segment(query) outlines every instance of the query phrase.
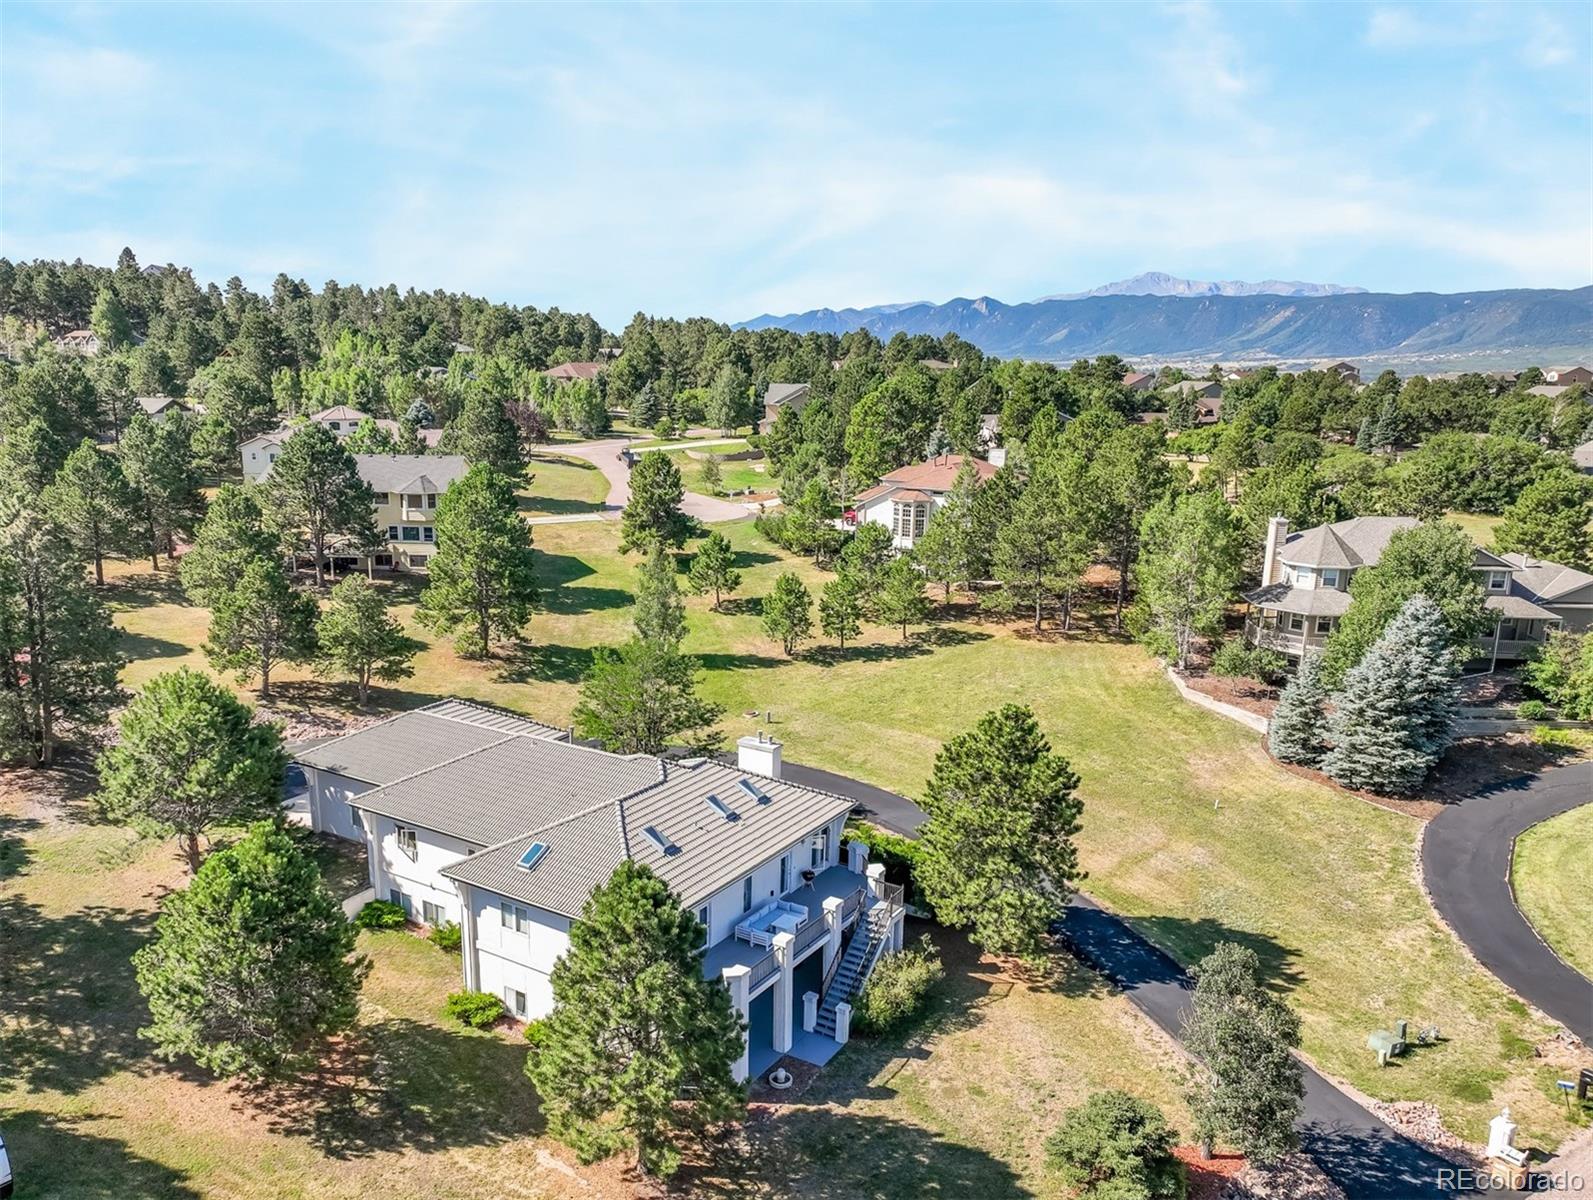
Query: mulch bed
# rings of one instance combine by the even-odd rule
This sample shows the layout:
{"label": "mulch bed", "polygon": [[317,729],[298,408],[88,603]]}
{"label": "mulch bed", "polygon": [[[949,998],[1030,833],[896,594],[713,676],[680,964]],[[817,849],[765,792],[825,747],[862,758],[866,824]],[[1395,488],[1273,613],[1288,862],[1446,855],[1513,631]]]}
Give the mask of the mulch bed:
{"label": "mulch bed", "polygon": [[1188,1183],[1187,1200],[1218,1200],[1228,1193],[1229,1184],[1244,1168],[1247,1160],[1240,1154],[1215,1153],[1210,1160],[1201,1160],[1199,1148],[1194,1146],[1179,1146],[1174,1149],[1175,1156],[1185,1165]]}
{"label": "mulch bed", "polygon": [[1187,686],[1212,698],[1249,712],[1270,719],[1275,709],[1279,692],[1277,688],[1247,678],[1220,676],[1205,674],[1189,674],[1182,677]]}
{"label": "mulch bed", "polygon": [[[748,1115],[751,1120],[764,1119],[773,1115],[779,1108],[800,1098],[818,1077],[824,1069],[787,1054],[763,1073],[749,1080],[748,1093]],[[783,1067],[794,1078],[791,1087],[782,1090],[771,1087],[766,1078],[778,1067]]]}

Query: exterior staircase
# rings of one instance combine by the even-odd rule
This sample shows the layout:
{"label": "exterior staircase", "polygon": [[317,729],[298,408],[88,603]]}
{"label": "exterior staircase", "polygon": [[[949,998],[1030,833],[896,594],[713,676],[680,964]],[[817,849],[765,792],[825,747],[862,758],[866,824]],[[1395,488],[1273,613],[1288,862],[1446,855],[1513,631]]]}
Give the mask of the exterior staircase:
{"label": "exterior staircase", "polygon": [[888,941],[893,920],[900,903],[877,902],[867,910],[863,920],[856,927],[845,950],[833,968],[831,977],[826,980],[815,1024],[815,1032],[832,1040],[836,1035],[836,1009],[839,1004],[851,1002],[866,982]]}

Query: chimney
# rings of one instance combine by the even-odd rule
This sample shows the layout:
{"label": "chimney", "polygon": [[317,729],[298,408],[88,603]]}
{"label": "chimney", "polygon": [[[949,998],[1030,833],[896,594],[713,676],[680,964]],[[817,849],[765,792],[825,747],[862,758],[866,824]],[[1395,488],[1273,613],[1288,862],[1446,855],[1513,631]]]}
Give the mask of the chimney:
{"label": "chimney", "polygon": [[1289,520],[1280,514],[1272,517],[1268,524],[1262,569],[1261,584],[1264,587],[1276,582],[1281,575],[1279,556],[1289,530]]}
{"label": "chimney", "polygon": [[760,729],[756,736],[746,736],[738,740],[737,766],[741,771],[780,780],[782,773],[782,743],[765,735]]}

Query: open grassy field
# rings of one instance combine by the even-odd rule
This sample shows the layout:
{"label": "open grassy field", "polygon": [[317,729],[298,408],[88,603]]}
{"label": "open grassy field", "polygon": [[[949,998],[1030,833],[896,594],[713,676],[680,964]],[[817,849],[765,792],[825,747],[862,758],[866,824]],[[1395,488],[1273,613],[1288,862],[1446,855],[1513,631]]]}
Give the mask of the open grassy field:
{"label": "open grassy field", "polygon": [[1494,530],[1502,518],[1496,515],[1468,513],[1453,511],[1445,514],[1445,520],[1457,525],[1472,538],[1478,546],[1487,547],[1492,541]]}
{"label": "open grassy field", "polygon": [[[764,460],[751,460],[735,462],[720,462],[721,482],[716,492],[707,485],[702,476],[704,462],[685,450],[669,452],[669,456],[680,470],[686,490],[704,494],[726,494],[748,490],[759,492],[776,490],[778,478],[770,472],[768,465]],[[751,447],[743,440],[722,446],[704,447],[692,453],[728,454],[743,452]]]}
{"label": "open grassy field", "polygon": [[[1019,627],[960,608],[904,643],[894,631],[873,629],[844,655],[813,645],[791,662],[761,631],[757,601],[780,571],[795,569],[816,590],[826,575],[764,541],[746,522],[725,527],[740,554],[745,586],[720,614],[693,598],[687,648],[705,664],[704,691],[727,709],[722,728],[732,737],[766,726],[785,741],[789,759],[839,770],[915,796],[920,793],[940,744],[1001,702],[1027,703],[1080,773],[1086,806],[1080,843],[1088,889],[1186,962],[1196,960],[1220,940],[1237,939],[1254,946],[1303,1018],[1306,1052],[1326,1070],[1381,1098],[1432,1100],[1457,1132],[1479,1139],[1487,1119],[1508,1102],[1528,1137],[1556,1144],[1568,1126],[1552,1090],[1558,1066],[1532,1056],[1550,1027],[1534,1019],[1439,926],[1416,882],[1417,822],[1285,771],[1270,762],[1254,734],[1183,702],[1145,653],[1087,620],[1068,638],[1030,636]],[[617,554],[617,528],[595,523],[537,528],[539,559],[548,596],[524,644],[487,663],[462,662],[446,645],[430,645],[409,682],[381,693],[379,703],[410,705],[453,693],[567,722],[594,646],[627,636],[636,559]],[[203,634],[203,618],[136,573],[118,584],[123,629],[166,656],[129,667],[130,682],[184,659]],[[1441,1026],[1447,1042],[1380,1071],[1364,1045],[1367,1034],[1400,1017]],[[283,703],[319,705],[344,699],[344,688],[284,674]],[[393,598],[407,616],[414,585],[398,583]]]}
{"label": "open grassy field", "polygon": [[584,460],[547,451],[540,451],[532,456],[528,472],[531,482],[521,490],[523,512],[529,516],[546,516],[598,511],[602,509],[608,488],[605,478],[597,468]]}
{"label": "open grassy field", "polygon": [[1593,979],[1593,836],[1593,804],[1587,804],[1532,827],[1517,839],[1512,860],[1511,882],[1519,906],[1538,933],[1562,959],[1582,973]]}

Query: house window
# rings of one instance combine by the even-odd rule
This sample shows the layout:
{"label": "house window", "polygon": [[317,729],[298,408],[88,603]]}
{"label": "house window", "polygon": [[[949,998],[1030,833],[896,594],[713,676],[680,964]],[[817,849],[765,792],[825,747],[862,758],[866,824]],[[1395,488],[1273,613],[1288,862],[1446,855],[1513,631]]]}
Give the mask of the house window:
{"label": "house window", "polygon": [[423,923],[429,926],[436,927],[445,923],[446,917],[444,910],[441,906],[430,901],[422,901]]}
{"label": "house window", "polygon": [[1514,621],[1502,621],[1498,627],[1499,631],[1498,635],[1501,641],[1510,641],[1519,640],[1520,634],[1518,623]]}
{"label": "house window", "polygon": [[1290,613],[1288,616],[1288,627],[1290,631],[1299,632],[1303,631],[1304,627],[1304,615],[1297,613]]}
{"label": "house window", "polygon": [[434,526],[421,526],[422,540],[426,542],[434,542]]}
{"label": "house window", "polygon": [[526,994],[522,991],[505,986],[504,993],[504,999],[506,1006],[513,1015],[523,1019],[527,1014],[527,1005]]}
{"label": "house window", "polygon": [[1295,568],[1295,585],[1305,588],[1313,588],[1315,585],[1315,575],[1313,570],[1309,568]]}
{"label": "house window", "polygon": [[387,492],[373,492],[373,505],[383,505],[387,503]]}
{"label": "house window", "polygon": [[415,830],[400,825],[395,828],[395,838],[398,849],[412,861],[416,860],[418,853]]}
{"label": "house window", "polygon": [[412,903],[409,897],[397,889],[390,889],[389,896],[390,902],[398,905],[403,909],[406,919],[412,919]]}
{"label": "house window", "polygon": [[523,934],[529,933],[531,921],[529,910],[521,906],[512,904],[506,901],[500,903],[500,920],[503,928],[512,932]]}
{"label": "house window", "polygon": [[418,509],[422,507],[422,496],[419,494],[408,494],[406,497],[406,506]]}
{"label": "house window", "polygon": [[393,562],[391,553],[382,553],[374,556],[374,565],[380,567],[391,567]]}
{"label": "house window", "polygon": [[781,857],[779,865],[780,875],[779,891],[782,895],[790,889],[790,859],[789,854]]}
{"label": "house window", "polygon": [[1321,583],[1323,587],[1337,589],[1339,586],[1339,571],[1335,568],[1324,568],[1321,573]]}
{"label": "house window", "polygon": [[426,508],[429,510],[436,510],[438,502],[438,495],[434,493],[427,494],[426,501]]}
{"label": "house window", "polygon": [[1330,633],[1332,628],[1332,618],[1328,617],[1317,617],[1315,620],[1315,633],[1318,635],[1325,635]]}
{"label": "house window", "polygon": [[753,878],[749,875],[743,881],[742,889],[743,909],[744,913],[750,911],[752,907],[753,893]]}
{"label": "house window", "polygon": [[351,822],[355,830],[363,832],[363,828],[359,810],[354,805],[347,805],[348,811]]}
{"label": "house window", "polygon": [[1501,592],[1505,591],[1508,585],[1508,573],[1503,571],[1490,571],[1488,577],[1488,587],[1489,591]]}
{"label": "house window", "polygon": [[416,526],[403,526],[401,529],[401,540],[407,542],[417,542],[421,540],[421,534],[420,527]]}
{"label": "house window", "polygon": [[426,565],[428,561],[428,556],[424,555],[411,555],[409,559],[410,565],[414,567],[421,567]]}
{"label": "house window", "polygon": [[269,456],[269,461],[273,463],[277,460],[277,454],[272,452]]}
{"label": "house window", "polygon": [[395,541],[399,540],[400,532],[400,527],[396,525],[390,525],[388,528],[388,541]]}
{"label": "house window", "polygon": [[829,861],[830,828],[826,825],[819,833],[811,848],[811,854],[810,867],[817,868]]}
{"label": "house window", "polygon": [[710,936],[710,908],[705,905],[696,910],[696,918],[702,927],[702,934],[697,948],[707,947]]}

